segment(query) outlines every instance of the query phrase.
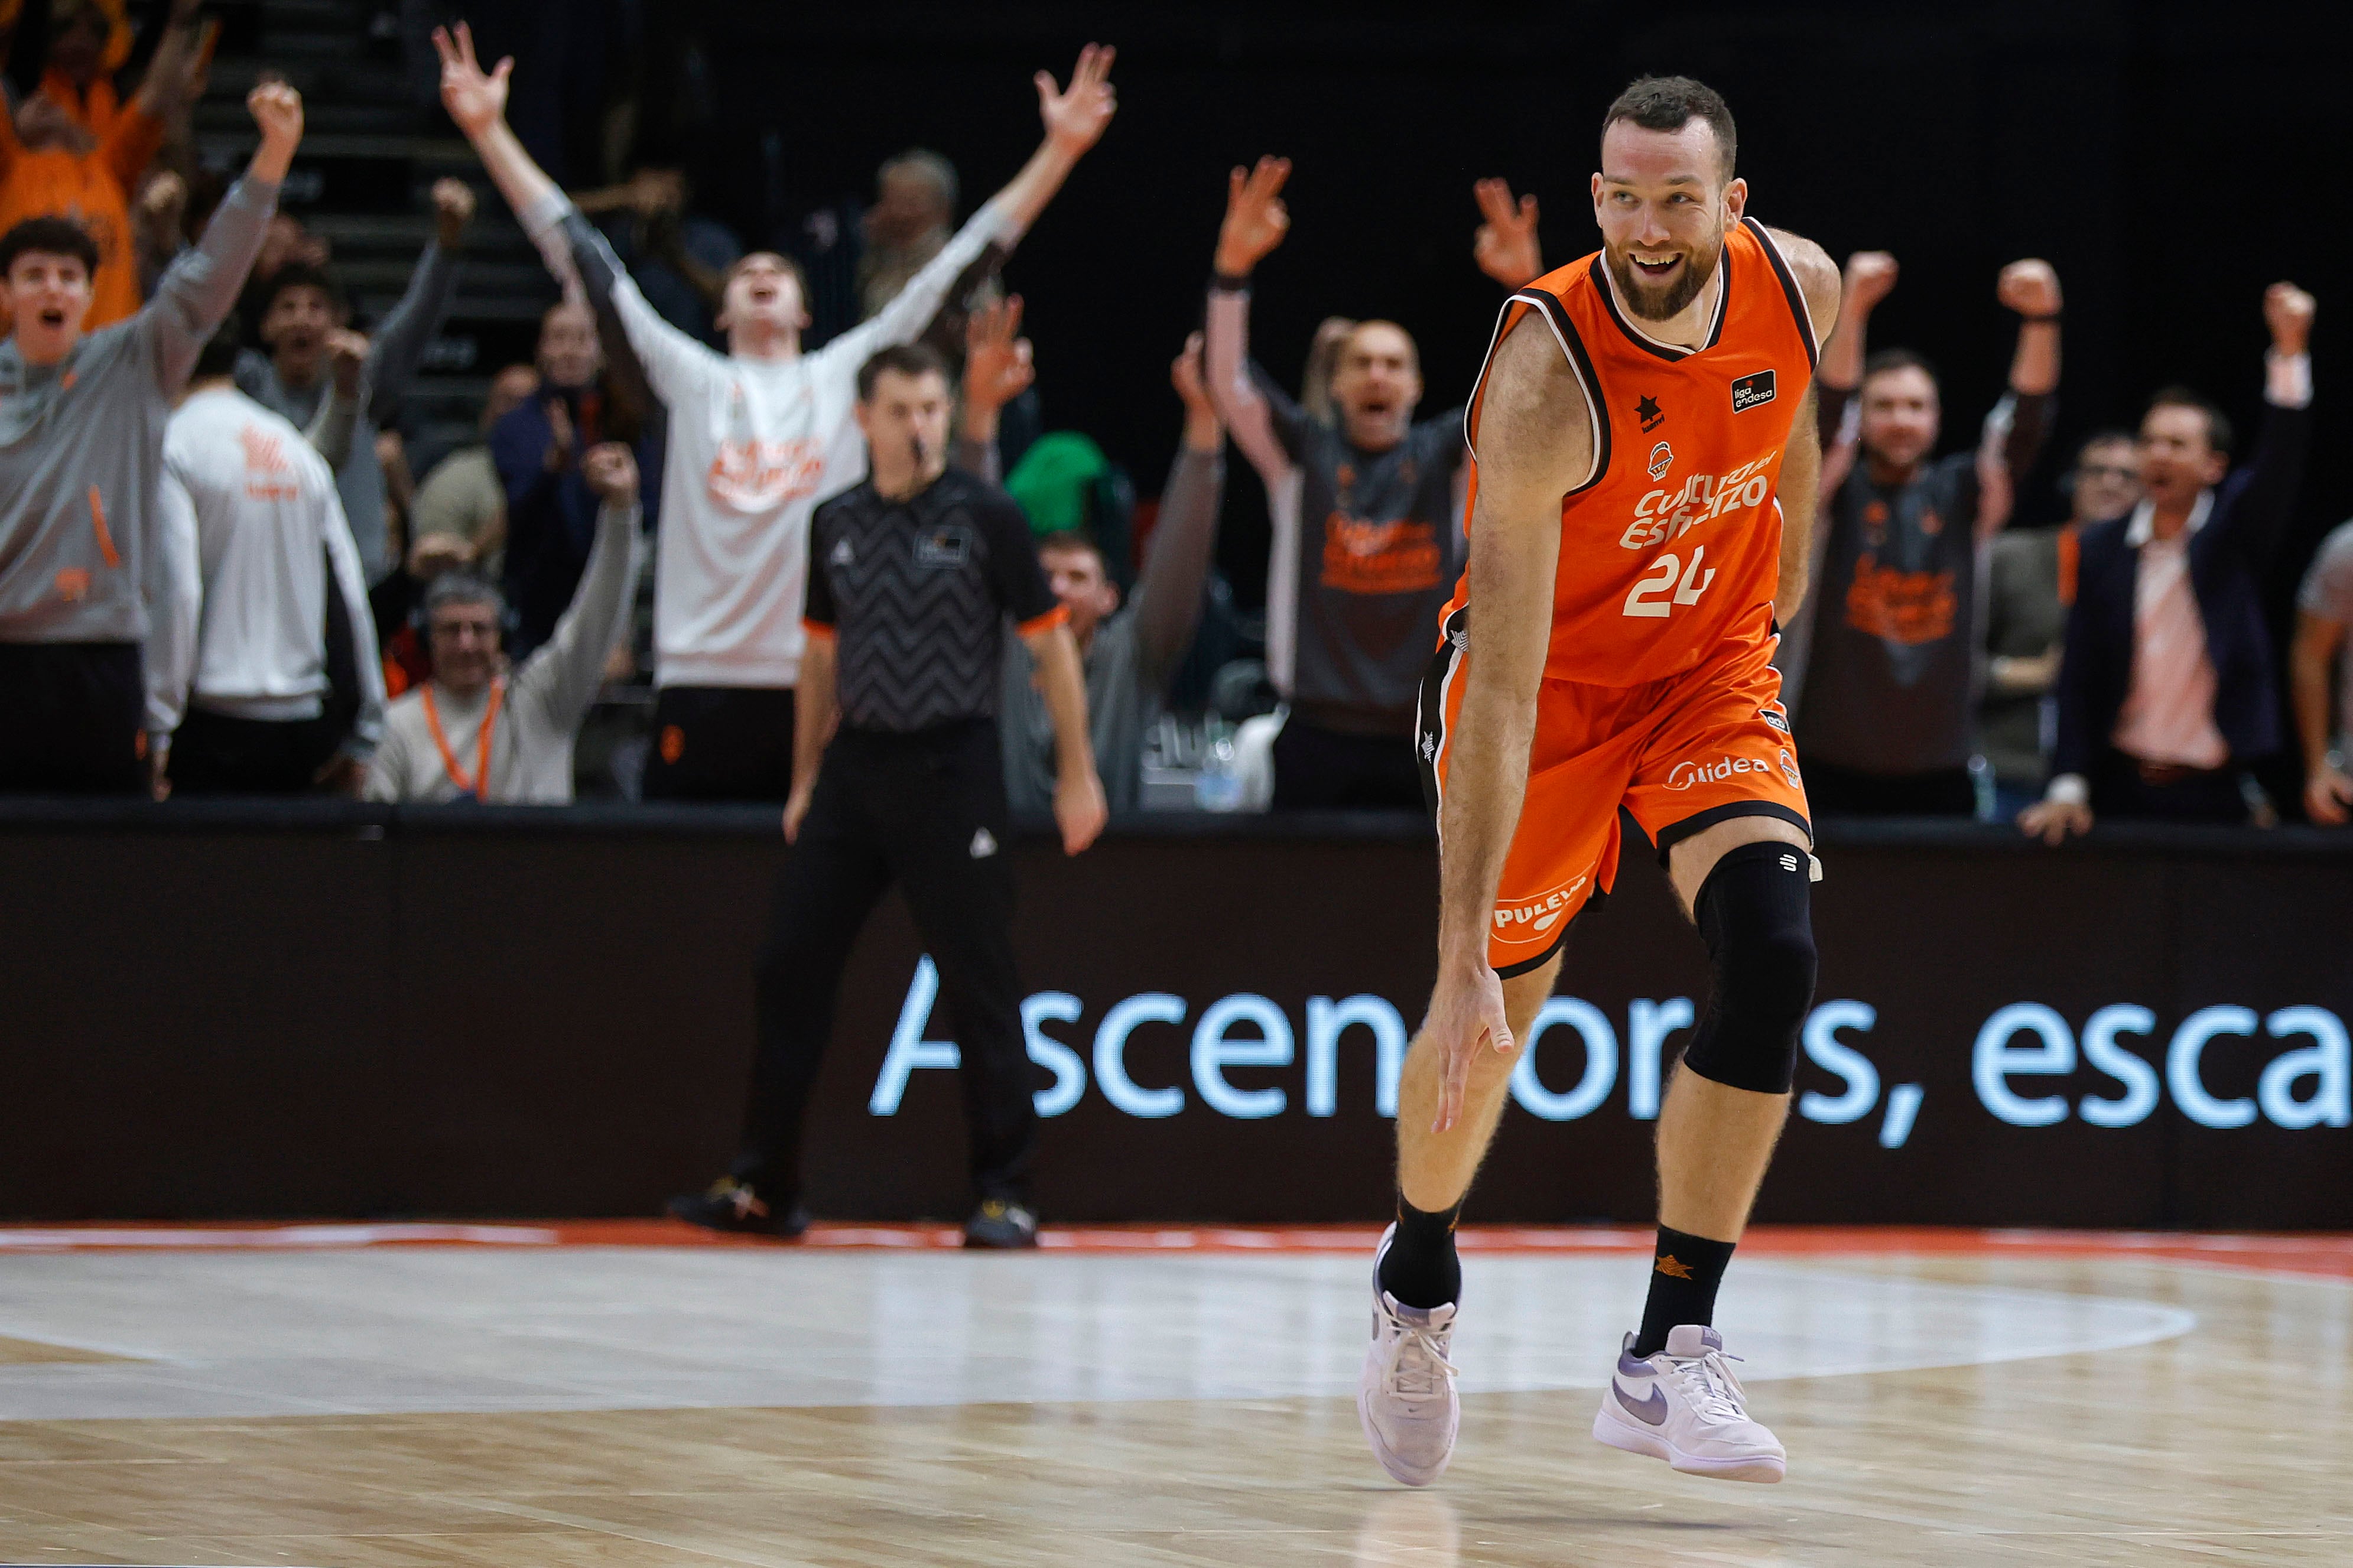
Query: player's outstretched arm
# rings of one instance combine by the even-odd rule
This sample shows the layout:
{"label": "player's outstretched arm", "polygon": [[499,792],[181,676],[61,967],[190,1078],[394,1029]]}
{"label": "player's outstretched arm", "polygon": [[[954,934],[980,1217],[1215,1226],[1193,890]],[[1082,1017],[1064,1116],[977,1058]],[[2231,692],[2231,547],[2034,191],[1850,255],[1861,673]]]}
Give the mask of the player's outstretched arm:
{"label": "player's outstretched arm", "polygon": [[1116,111],[1116,95],[1108,78],[1116,48],[1090,43],[1082,48],[1067,89],[1060,89],[1050,72],[1039,70],[1034,78],[1044,136],[1039,148],[1018,174],[993,199],[1010,225],[1008,244],[1025,233],[1059,191],[1076,163],[1101,138]]}
{"label": "player's outstretched arm", "polygon": [[1500,983],[1486,956],[1490,917],[1524,800],[1538,693],[1550,639],[1564,495],[1588,478],[1595,456],[1582,386],[1548,333],[1523,321],[1495,349],[1482,397],[1478,429],[1479,488],[1471,530],[1468,570],[1470,628],[1460,710],[1448,729],[1448,764],[1440,814],[1441,905],[1438,975],[1423,1032],[1441,1054],[1440,1100],[1434,1131],[1444,1131],[1461,1116],[1472,1061],[1478,1051],[1514,1049]]}

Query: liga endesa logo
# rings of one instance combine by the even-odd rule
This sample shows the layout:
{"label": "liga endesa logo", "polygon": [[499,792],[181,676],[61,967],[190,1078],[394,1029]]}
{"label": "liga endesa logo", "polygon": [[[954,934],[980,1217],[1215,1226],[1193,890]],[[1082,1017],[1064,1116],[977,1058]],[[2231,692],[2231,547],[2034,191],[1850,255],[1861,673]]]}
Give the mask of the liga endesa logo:
{"label": "liga endesa logo", "polygon": [[1531,899],[1498,902],[1492,914],[1496,942],[1505,945],[1527,945],[1546,941],[1573,907],[1576,896],[1589,878],[1583,874]]}
{"label": "liga endesa logo", "polygon": [[1726,754],[1712,761],[1699,762],[1687,759],[1677,763],[1669,774],[1665,787],[1676,791],[1686,791],[1699,784],[1719,782],[1740,774],[1770,773],[1773,764],[1766,761]]}

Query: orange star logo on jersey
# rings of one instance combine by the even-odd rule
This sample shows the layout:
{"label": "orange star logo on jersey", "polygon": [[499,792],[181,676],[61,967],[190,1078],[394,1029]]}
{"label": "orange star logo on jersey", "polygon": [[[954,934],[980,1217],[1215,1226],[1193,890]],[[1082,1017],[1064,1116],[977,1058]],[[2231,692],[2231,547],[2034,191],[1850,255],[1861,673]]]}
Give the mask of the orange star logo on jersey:
{"label": "orange star logo on jersey", "polygon": [[1670,1254],[1657,1258],[1654,1267],[1658,1273],[1675,1279],[1689,1279],[1694,1278],[1689,1267]]}

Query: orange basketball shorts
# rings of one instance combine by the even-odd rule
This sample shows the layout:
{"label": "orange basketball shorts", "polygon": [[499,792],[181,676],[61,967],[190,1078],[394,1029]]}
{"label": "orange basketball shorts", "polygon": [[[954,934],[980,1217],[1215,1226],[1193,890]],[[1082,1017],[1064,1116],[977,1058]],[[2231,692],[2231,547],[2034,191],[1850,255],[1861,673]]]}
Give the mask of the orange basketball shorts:
{"label": "orange basketball shorts", "polygon": [[[1537,969],[1560,950],[1572,920],[1613,888],[1621,850],[1621,806],[1665,857],[1675,843],[1723,820],[1746,816],[1773,816],[1811,833],[1803,785],[1768,641],[1737,647],[1717,661],[1668,679],[1627,687],[1601,687],[1546,679],[1540,689],[1524,803],[1490,920],[1488,957],[1500,976]],[[1467,610],[1456,610],[1420,690],[1418,741],[1428,796],[1434,811],[1443,800],[1451,738],[1460,709]]]}

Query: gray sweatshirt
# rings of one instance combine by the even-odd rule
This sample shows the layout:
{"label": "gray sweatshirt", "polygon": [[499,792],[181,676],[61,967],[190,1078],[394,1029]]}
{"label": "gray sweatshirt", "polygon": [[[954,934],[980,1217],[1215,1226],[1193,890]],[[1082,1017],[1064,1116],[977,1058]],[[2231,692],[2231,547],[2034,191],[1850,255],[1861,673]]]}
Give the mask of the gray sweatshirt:
{"label": "gray sweatshirt", "polygon": [[[1197,626],[1222,500],[1223,456],[1180,447],[1163,494],[1159,518],[1134,598],[1098,625],[1082,658],[1092,743],[1110,810],[1123,814],[1137,809],[1141,801],[1143,741]],[[1000,713],[1001,749],[1008,804],[1016,814],[1042,815],[1051,810],[1058,773],[1052,717],[1035,681],[1035,660],[1018,637],[1006,640]]]}
{"label": "gray sweatshirt", "polygon": [[[314,424],[330,396],[332,376],[323,374],[311,387],[296,389],[282,383],[270,359],[250,349],[239,356],[235,378],[239,391],[310,433],[336,474],[337,488],[369,584],[379,583],[399,563],[390,559],[385,516],[385,485],[375,446],[380,426],[392,422],[413,383],[425,349],[448,317],[458,273],[455,258],[437,242],[427,242],[405,294],[376,327],[363,373],[360,407],[349,426],[348,447],[342,449],[343,422]],[[334,429],[335,439],[318,441],[321,429]]]}
{"label": "gray sweatshirt", "polygon": [[159,590],[155,503],[167,423],[202,346],[236,301],[277,200],[277,184],[242,179],[221,203],[197,247],[174,260],[149,303],[132,318],[85,336],[57,365],[29,367],[13,338],[0,344],[0,642],[142,643],[149,630],[147,594]]}
{"label": "gray sweatshirt", "polygon": [[[579,727],[603,684],[605,661],[628,624],[644,553],[639,538],[640,508],[601,510],[596,537],[574,600],[550,638],[512,672],[491,740],[487,801],[501,804],[569,804],[573,798],[574,747]],[[368,800],[450,802],[464,796],[432,732],[423,700],[432,691],[444,741],[469,785],[480,777],[482,722],[486,715],[489,689],[461,700],[430,681],[394,700],[385,712],[384,741],[370,761],[364,793]]]}

